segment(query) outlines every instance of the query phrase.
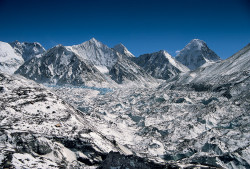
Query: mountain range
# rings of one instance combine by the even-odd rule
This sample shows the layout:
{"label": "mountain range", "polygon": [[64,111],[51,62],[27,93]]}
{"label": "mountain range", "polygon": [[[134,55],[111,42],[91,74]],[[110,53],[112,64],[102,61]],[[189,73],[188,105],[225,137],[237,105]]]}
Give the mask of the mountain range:
{"label": "mountain range", "polygon": [[225,60],[221,60],[202,40],[194,39],[181,50],[175,58],[164,50],[135,57],[121,42],[112,48],[93,38],[81,44],[70,46],[57,45],[47,51],[37,42],[30,43],[17,41],[9,43],[0,42],[0,168],[150,168],[227,168],[231,169],[242,168],[250,168],[250,118],[249,114],[250,106],[250,44]]}

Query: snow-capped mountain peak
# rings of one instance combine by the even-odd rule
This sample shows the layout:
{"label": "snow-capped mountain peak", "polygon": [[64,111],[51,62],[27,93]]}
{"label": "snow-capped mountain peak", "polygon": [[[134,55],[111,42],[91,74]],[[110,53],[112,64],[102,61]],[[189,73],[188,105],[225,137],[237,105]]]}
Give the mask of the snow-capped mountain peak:
{"label": "snow-capped mountain peak", "polygon": [[215,52],[210,49],[204,41],[197,39],[193,39],[180,51],[176,57],[176,61],[177,60],[186,66],[190,68],[188,69],[194,70],[203,65],[207,63],[214,62],[221,60],[220,58]]}
{"label": "snow-capped mountain peak", "polygon": [[110,48],[106,45],[99,41],[94,38],[90,39],[90,40],[78,45],[69,46],[65,47],[79,55],[80,57],[89,62],[93,64],[103,73],[107,73],[108,71],[117,61],[118,56],[116,52],[115,52]]}
{"label": "snow-capped mountain peak", "polygon": [[201,47],[206,45],[206,44],[203,40],[197,39],[193,39],[192,41],[191,39],[191,43],[190,41],[186,47],[189,48],[197,47],[197,48],[201,49]]}
{"label": "snow-capped mountain peak", "polygon": [[36,42],[20,42],[16,40],[17,41],[11,42],[9,43],[18,55],[21,55],[24,60],[25,61],[31,59],[29,58],[37,57],[41,56],[46,51],[45,49],[40,43]]}
{"label": "snow-capped mountain peak", "polygon": [[136,57],[121,43],[118,44],[113,47],[113,49],[122,54],[127,56],[128,57]]}

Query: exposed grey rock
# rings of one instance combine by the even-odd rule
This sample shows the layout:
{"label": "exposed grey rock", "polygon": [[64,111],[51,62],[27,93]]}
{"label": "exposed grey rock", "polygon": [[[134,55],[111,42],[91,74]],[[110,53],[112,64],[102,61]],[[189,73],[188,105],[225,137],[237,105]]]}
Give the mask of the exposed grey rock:
{"label": "exposed grey rock", "polygon": [[128,83],[132,81],[132,82],[136,82],[138,84],[145,84],[148,82],[155,82],[156,84],[156,80],[150,75],[144,71],[141,67],[137,65],[133,62],[128,59],[122,57],[120,58],[119,58],[116,64],[111,68],[110,73],[111,79],[112,79],[119,84]]}
{"label": "exposed grey rock", "polygon": [[147,54],[142,55],[137,58],[133,58],[133,59],[135,62],[137,64],[142,67],[145,71],[154,77],[160,79],[165,79],[165,80],[177,75],[177,74],[189,71],[189,69],[185,66],[181,64],[181,63],[177,61],[165,51],[163,50],[160,51],[155,53]]}

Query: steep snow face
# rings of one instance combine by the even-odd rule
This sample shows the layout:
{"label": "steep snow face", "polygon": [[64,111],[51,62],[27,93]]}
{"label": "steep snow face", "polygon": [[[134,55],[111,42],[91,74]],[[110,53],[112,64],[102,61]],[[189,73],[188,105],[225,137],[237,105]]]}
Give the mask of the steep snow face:
{"label": "steep snow face", "polygon": [[165,51],[163,50],[160,51],[155,53],[147,54],[145,54],[133,59],[135,62],[136,63],[140,66],[148,73],[152,75],[153,77],[161,79],[168,79],[173,76],[177,75],[177,74],[189,71],[189,69],[185,66],[181,64],[181,63],[177,61],[170,55]]}
{"label": "steep snow face", "polygon": [[136,57],[121,43],[116,45],[113,47],[113,49],[122,54],[128,57],[129,58],[131,58]]}
{"label": "steep snow face", "polygon": [[47,52],[41,57],[36,57],[29,60],[24,63],[16,72],[16,73],[39,82],[46,83],[62,84],[85,85],[95,85],[95,83],[100,83],[105,82],[105,78],[92,64],[85,61],[79,56],[67,48],[61,45],[57,45],[57,46],[51,49]]}
{"label": "steep snow face", "polygon": [[78,45],[70,46],[65,47],[70,50],[71,50],[77,54],[83,59],[91,63],[103,73],[107,73],[110,68],[115,65],[119,56],[118,55],[115,51],[102,43],[94,38],[90,39],[90,40]]}
{"label": "steep snow face", "polygon": [[19,43],[21,42],[16,41],[14,42],[9,43],[14,49],[16,53],[22,56],[24,60],[25,61],[31,58],[35,57],[39,57],[46,51],[40,43],[36,42],[31,43],[25,42]]}
{"label": "steep snow face", "polygon": [[176,57],[176,61],[177,60],[186,66],[191,70],[194,70],[206,63],[215,62],[221,60],[219,56],[217,56],[217,54],[210,49],[208,47],[204,41],[198,39],[194,39],[189,43],[180,51]]}
{"label": "steep snow face", "polygon": [[69,50],[79,55],[82,59],[88,63],[93,64],[95,68],[97,68],[101,73],[105,75],[106,79],[111,83],[112,80],[119,84],[126,84],[130,83],[132,86],[132,83],[144,84],[145,82],[147,83],[156,82],[156,80],[147,73],[140,67],[132,62],[129,58],[132,57],[131,53],[127,50],[125,46],[121,45],[117,46],[117,48],[120,52],[110,48],[99,41],[93,38],[79,45],[65,47]]}
{"label": "steep snow face", "polygon": [[0,71],[5,72],[10,74],[14,73],[14,72],[24,61],[24,60],[21,55],[18,55],[15,51],[8,43],[2,42],[0,40]]}

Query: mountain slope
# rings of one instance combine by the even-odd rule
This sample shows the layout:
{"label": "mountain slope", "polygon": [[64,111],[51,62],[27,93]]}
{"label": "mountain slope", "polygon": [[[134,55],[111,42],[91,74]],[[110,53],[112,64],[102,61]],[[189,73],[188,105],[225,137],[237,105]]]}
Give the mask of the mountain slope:
{"label": "mountain slope", "polygon": [[19,43],[21,42],[16,41],[14,42],[9,43],[14,49],[16,52],[18,54],[22,56],[24,60],[25,61],[36,56],[41,56],[46,51],[40,43],[36,42],[31,43],[25,42]]}
{"label": "mountain slope", "polygon": [[129,58],[131,58],[136,57],[121,43],[116,45],[113,47],[113,49],[122,54],[128,57]]}
{"label": "mountain slope", "polygon": [[142,67],[145,71],[154,77],[160,79],[165,79],[165,80],[180,73],[189,71],[189,69],[188,68],[177,61],[165,51],[163,50],[161,50],[161,51],[149,54],[145,54],[133,59],[135,62],[137,64]]}
{"label": "mountain slope", "polygon": [[150,75],[144,71],[141,67],[135,64],[135,63],[128,59],[123,57],[120,57],[117,62],[111,69],[109,75],[110,73],[111,79],[112,79],[119,84],[124,84],[132,82],[136,82],[137,86],[139,84],[147,84],[148,82],[153,83],[157,83],[155,79]]}
{"label": "mountain slope", "polygon": [[8,43],[2,42],[0,40],[0,71],[5,72],[10,74],[14,73],[14,71],[24,62],[24,58],[23,60],[22,56],[18,55],[15,51]]}
{"label": "mountain slope", "polygon": [[240,82],[249,79],[250,63],[250,43],[248,45],[232,56],[227,59],[222,61],[205,67],[201,67],[194,71],[189,72],[185,74],[169,80],[169,83],[165,86],[171,86],[171,88],[177,88],[181,89],[185,86],[189,88],[193,88],[197,90],[223,90],[221,89],[227,90],[232,87],[236,85]]}
{"label": "mountain slope", "polygon": [[91,63],[102,73],[106,75],[107,79],[111,78],[113,80],[117,83],[119,84],[132,82],[133,83],[138,83],[142,84],[142,82],[147,82],[151,83],[151,82],[155,83],[156,82],[154,78],[153,78],[148,74],[141,68],[128,59],[132,56],[129,55],[130,52],[123,46],[121,52],[123,53],[120,53],[115,50],[110,48],[99,41],[93,38],[79,45],[70,46],[66,47],[68,49],[78,54],[82,59],[87,61]]}
{"label": "mountain slope", "polygon": [[[83,168],[90,165],[99,165],[105,157],[111,151],[115,151],[124,154],[119,147],[119,143],[114,144],[113,140],[108,139],[99,131],[95,127],[90,117],[86,117],[83,113],[75,109],[71,106],[41,85],[36,84],[34,81],[28,80],[22,77],[12,76],[0,73],[0,106],[1,110],[0,121],[0,168],[75,168]],[[127,152],[131,152],[124,147],[123,150]]]}
{"label": "mountain slope", "polygon": [[102,43],[94,38],[90,39],[90,40],[78,45],[69,46],[65,47],[70,50],[71,50],[77,54],[83,59],[94,65],[100,72],[104,73],[108,73],[110,68],[116,64],[118,58],[118,54],[112,49]]}
{"label": "mountain slope", "polygon": [[204,41],[198,39],[194,39],[189,43],[177,54],[176,59],[177,60],[186,66],[191,70],[194,70],[203,65],[206,63],[212,63],[220,60],[220,57],[214,52],[210,49],[208,47]]}
{"label": "mountain slope", "polygon": [[93,85],[96,83],[101,83],[106,81],[104,75],[99,72],[92,64],[85,61],[79,56],[70,50],[65,47],[61,45],[57,45],[57,46],[53,48],[46,52],[43,56],[38,58],[36,57],[29,60],[24,63],[15,73],[20,74],[26,77],[42,83],[66,84],[81,85]]}

